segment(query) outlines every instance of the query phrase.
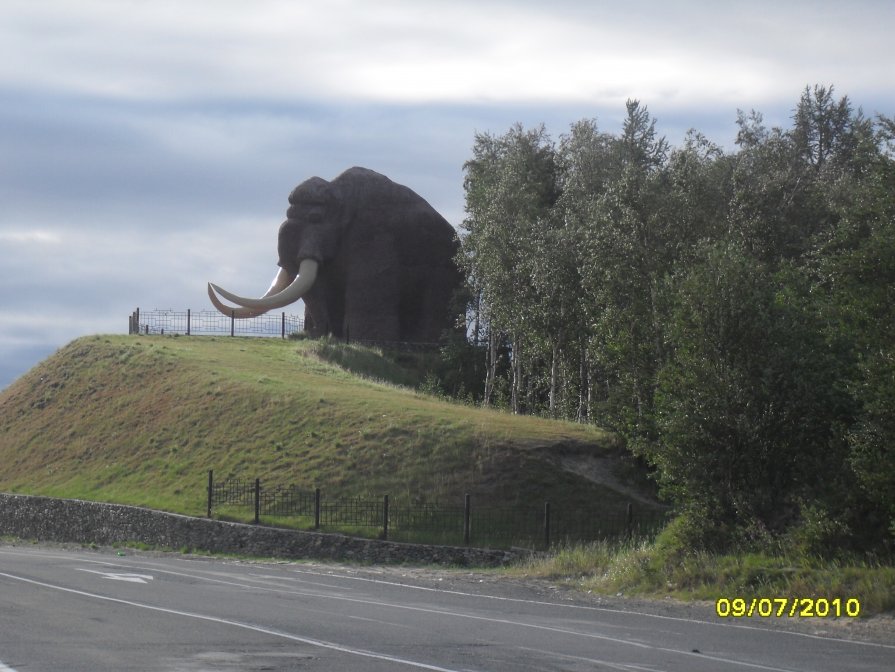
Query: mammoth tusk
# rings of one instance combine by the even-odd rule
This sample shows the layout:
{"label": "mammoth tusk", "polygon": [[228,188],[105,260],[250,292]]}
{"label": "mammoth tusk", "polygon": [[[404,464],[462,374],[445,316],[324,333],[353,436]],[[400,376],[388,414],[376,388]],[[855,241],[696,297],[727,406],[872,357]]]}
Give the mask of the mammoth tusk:
{"label": "mammoth tusk", "polygon": [[289,286],[295,278],[295,275],[290,273],[281,267],[270,286],[263,296],[263,298],[272,296],[280,292]]}
{"label": "mammoth tusk", "polygon": [[[208,283],[208,295],[213,305],[223,314],[240,319],[255,317],[265,313],[266,309],[248,308],[242,307],[238,308],[234,308],[225,304],[220,300],[215,292],[218,287],[212,283]],[[271,296],[278,293],[288,287],[295,277],[281,268],[268,289],[264,296],[265,297]]]}
{"label": "mammoth tusk", "polygon": [[[312,259],[303,259],[300,264],[298,275],[292,280],[288,274],[282,268],[267,293],[259,299],[253,299],[239,296],[226,291],[216,285],[209,283],[208,291],[211,297],[215,292],[226,299],[246,309],[246,317],[254,316],[275,308],[279,308],[298,300],[310,289],[316,278],[318,262]],[[215,297],[211,300],[219,310],[223,304]],[[228,308],[224,306],[223,314],[229,314]],[[292,282],[285,286],[290,280]]]}
{"label": "mammoth tusk", "polygon": [[208,295],[212,303],[220,312],[228,317],[233,317],[237,319],[242,319],[254,317],[262,314],[267,311],[260,309],[251,309],[242,307],[234,308],[226,305],[216,295],[212,283],[208,283]]}

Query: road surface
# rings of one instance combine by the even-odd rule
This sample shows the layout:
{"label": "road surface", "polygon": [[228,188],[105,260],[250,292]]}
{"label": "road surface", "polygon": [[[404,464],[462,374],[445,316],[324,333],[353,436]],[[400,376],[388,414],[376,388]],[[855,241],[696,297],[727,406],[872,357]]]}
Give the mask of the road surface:
{"label": "road surface", "polygon": [[887,671],[895,670],[895,644],[867,643],[820,637],[714,618],[702,620],[628,611],[623,606],[604,607],[585,597],[572,600],[504,582],[464,583],[463,574],[436,572],[457,580],[420,579],[415,570],[387,569],[296,563],[255,563],[174,555],[102,552],[3,543],[0,547],[0,672],[128,670],[202,672],[214,670],[480,670],[680,672],[800,672]]}

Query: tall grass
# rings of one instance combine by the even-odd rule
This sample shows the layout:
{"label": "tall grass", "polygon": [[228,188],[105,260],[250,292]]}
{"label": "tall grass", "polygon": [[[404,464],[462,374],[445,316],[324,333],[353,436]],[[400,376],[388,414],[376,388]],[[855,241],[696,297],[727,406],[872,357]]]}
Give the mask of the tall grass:
{"label": "tall grass", "polygon": [[531,558],[506,571],[513,575],[547,578],[594,593],[635,595],[653,598],[669,596],[680,599],[713,600],[739,597],[747,600],[776,597],[841,599],[843,604],[849,599],[858,598],[862,617],[895,610],[895,567],[864,559],[824,559],[794,554],[773,555],[764,553],[722,554],[670,548],[662,537],[656,541],[643,539],[615,541],[603,541],[554,549],[550,554]]}

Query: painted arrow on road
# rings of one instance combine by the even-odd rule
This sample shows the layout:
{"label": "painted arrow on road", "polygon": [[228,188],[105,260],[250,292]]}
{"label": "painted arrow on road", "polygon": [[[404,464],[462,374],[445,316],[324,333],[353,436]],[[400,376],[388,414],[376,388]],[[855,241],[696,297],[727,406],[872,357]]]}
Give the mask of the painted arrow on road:
{"label": "painted arrow on road", "polygon": [[154,577],[150,575],[127,573],[120,573],[108,572],[86,569],[78,569],[81,571],[97,574],[106,579],[120,581],[145,584],[153,580]]}

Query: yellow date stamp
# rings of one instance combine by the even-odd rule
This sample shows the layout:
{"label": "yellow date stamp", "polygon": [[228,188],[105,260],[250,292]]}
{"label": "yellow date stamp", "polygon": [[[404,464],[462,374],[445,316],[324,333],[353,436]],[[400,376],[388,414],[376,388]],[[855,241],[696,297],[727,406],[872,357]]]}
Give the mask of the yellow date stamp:
{"label": "yellow date stamp", "polygon": [[789,597],[755,597],[749,598],[734,597],[716,599],[715,607],[717,616],[721,618],[750,618],[755,617],[768,618],[777,617],[820,618],[859,617],[861,610],[859,598]]}

